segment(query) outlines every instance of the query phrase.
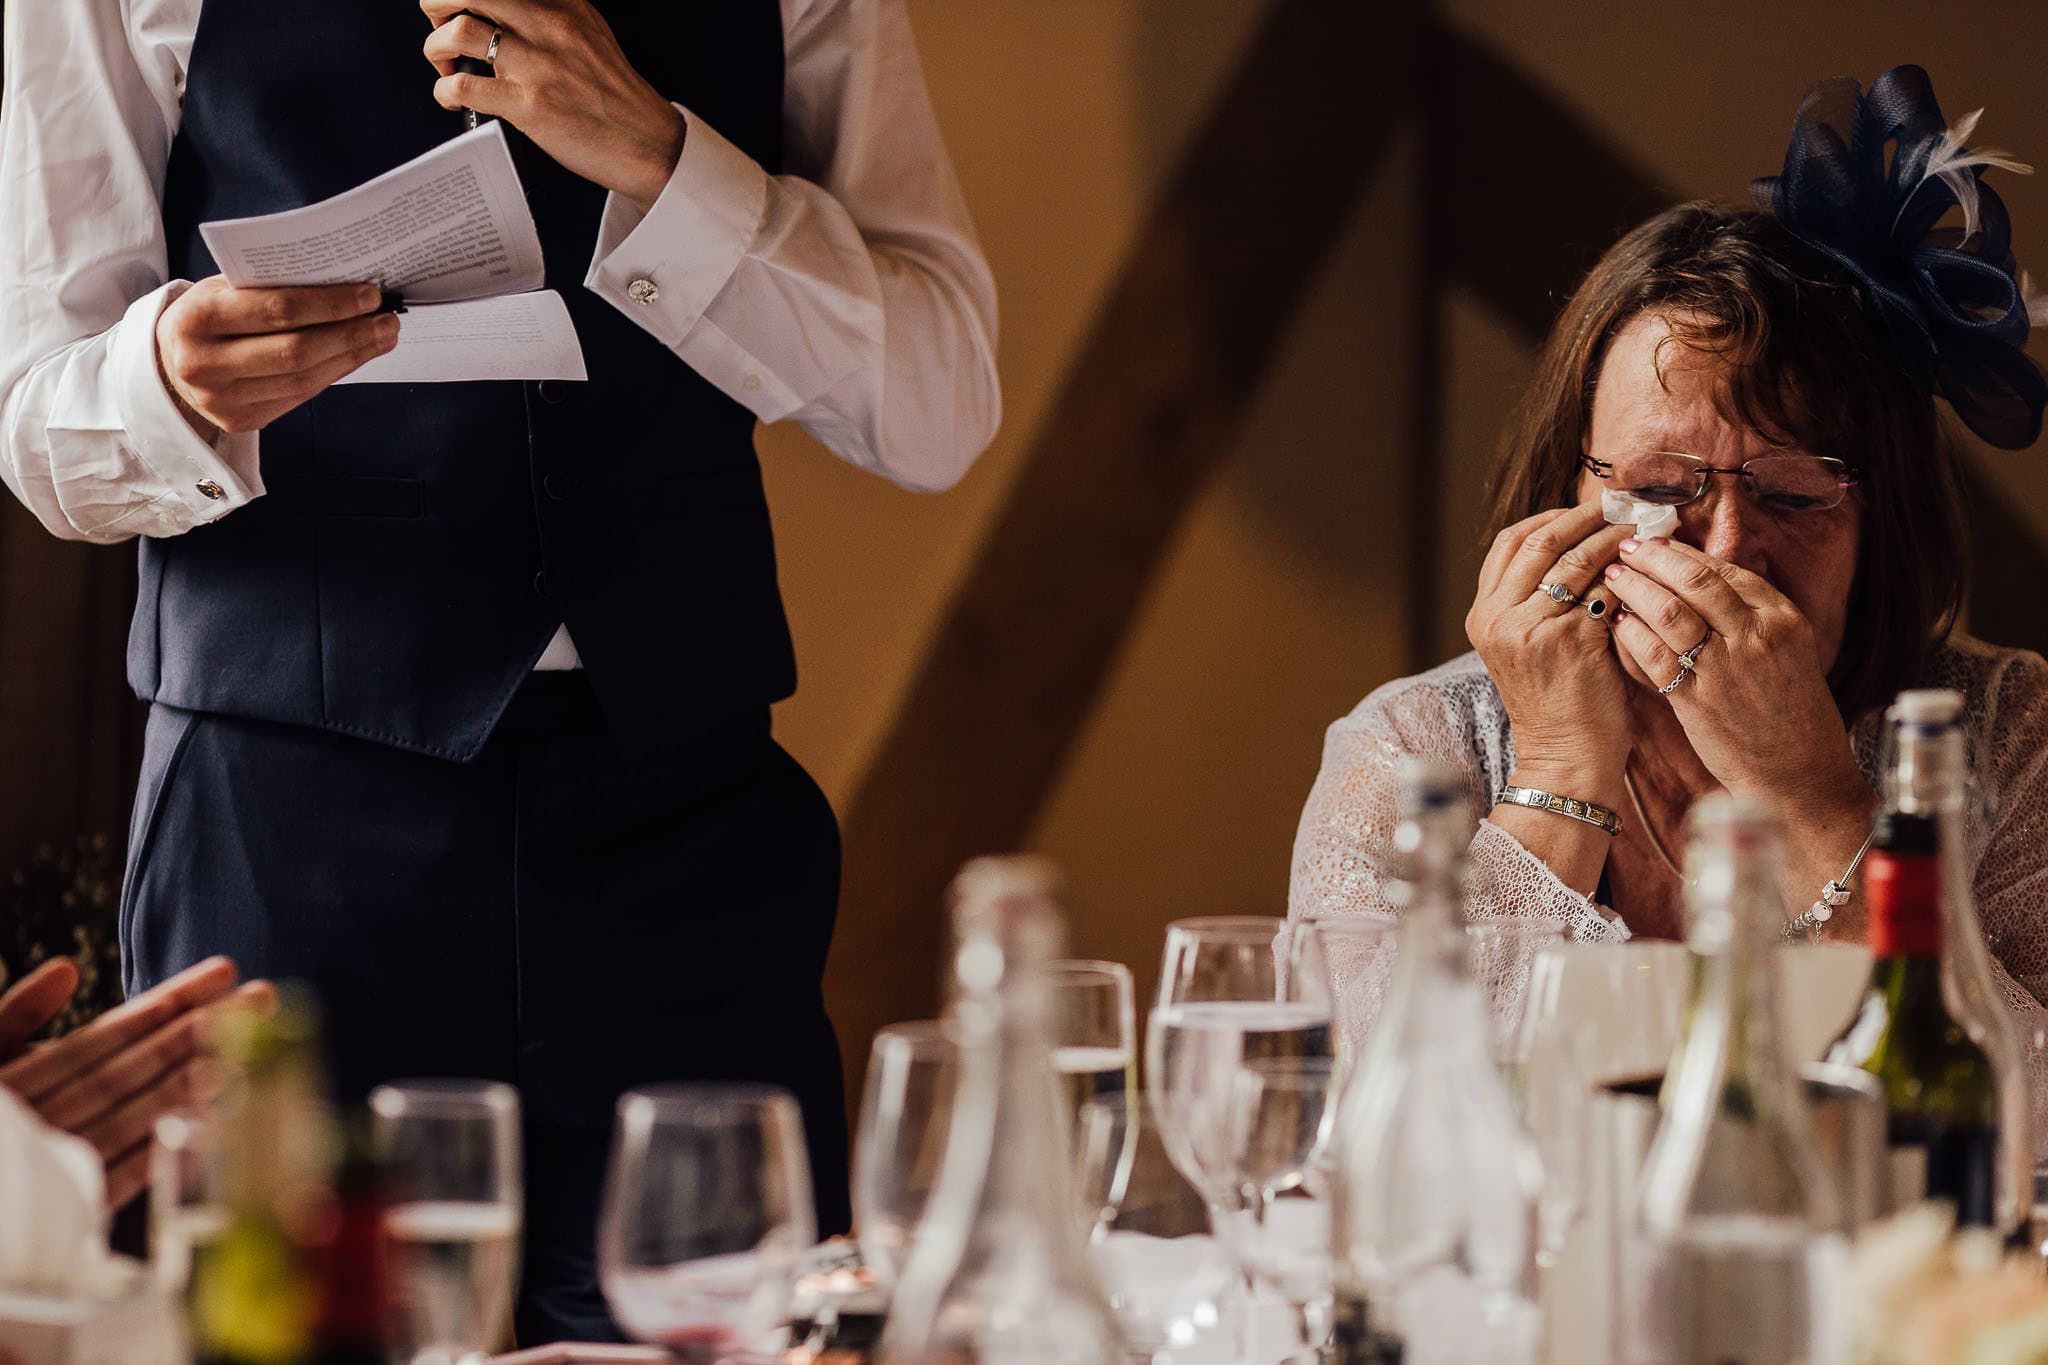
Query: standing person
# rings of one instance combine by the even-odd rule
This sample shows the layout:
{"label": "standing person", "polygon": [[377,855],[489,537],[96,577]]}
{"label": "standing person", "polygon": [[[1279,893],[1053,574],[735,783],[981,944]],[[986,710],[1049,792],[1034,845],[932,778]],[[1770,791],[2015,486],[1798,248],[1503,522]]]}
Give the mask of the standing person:
{"label": "standing person", "polygon": [[[841,457],[910,488],[941,489],[961,477],[998,424],[993,287],[930,109],[902,0],[728,0],[715,4],[525,0],[367,4],[357,0],[19,0],[7,8],[7,98],[0,158],[0,473],[55,535],[103,542],[143,537],[129,677],[151,708],[120,926],[131,991],[217,951],[259,976],[304,978],[324,1001],[337,1081],[349,1093],[401,1073],[502,1077],[521,1086],[529,1122],[522,1341],[615,1336],[593,1278],[590,1243],[612,1104],[622,1086],[675,1077],[762,1079],[790,1086],[803,1101],[825,1230],[847,1221],[839,1061],[819,989],[839,885],[837,827],[821,792],[770,736],[768,707],[795,686],[753,433],[756,421],[797,420]],[[198,225],[313,202],[371,178],[462,130],[464,107],[505,120],[556,289],[568,299],[590,381],[327,387],[394,344],[402,319],[378,313],[374,287],[238,290],[217,277]],[[496,61],[494,78],[452,74],[462,56]]]}

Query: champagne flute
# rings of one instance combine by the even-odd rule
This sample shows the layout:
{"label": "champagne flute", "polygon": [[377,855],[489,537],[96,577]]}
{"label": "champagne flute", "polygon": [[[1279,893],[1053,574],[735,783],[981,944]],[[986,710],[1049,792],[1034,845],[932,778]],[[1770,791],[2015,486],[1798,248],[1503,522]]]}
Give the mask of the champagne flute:
{"label": "champagne flute", "polygon": [[1147,1044],[1147,1083],[1152,1112],[1167,1150],[1178,1168],[1218,1212],[1235,1206],[1239,1192],[1231,1170],[1231,1107],[1236,1074],[1248,1061],[1332,1057],[1331,998],[1319,935],[1276,918],[1224,917],[1181,920],[1169,925],[1157,1003],[1151,1015]]}
{"label": "champagne flute", "polygon": [[1090,1237],[1090,1257],[1135,1362],[1164,1365],[1172,1351],[1195,1347],[1222,1323],[1237,1270],[1230,1256],[1211,1232],[1207,1202],[1176,1168],[1152,1126],[1126,1096],[1114,1093],[1085,1102],[1078,1118],[1081,1133],[1077,1185],[1102,1211]]}
{"label": "champagne flute", "polygon": [[182,1359],[192,1351],[189,1329],[191,1272],[196,1253],[217,1241],[227,1229],[229,1217],[220,1186],[219,1133],[212,1116],[196,1110],[178,1110],[160,1117],[153,1127],[149,1163],[149,1236],[152,1272],[163,1295],[184,1310],[171,1315]]}
{"label": "champagne flute", "polygon": [[522,1212],[520,1113],[516,1090],[502,1083],[468,1080],[413,1080],[377,1087],[370,1096],[373,1148],[389,1182],[392,1203],[385,1220],[394,1295],[394,1345],[401,1358],[423,1365],[481,1361],[509,1340]]}
{"label": "champagne flute", "polygon": [[219,1187],[218,1134],[211,1117],[196,1110],[180,1110],[164,1115],[154,1124],[149,1162],[149,1212],[152,1267],[158,1282],[170,1296],[181,1298],[188,1288],[194,1251],[214,1241],[226,1227],[227,1215]]}
{"label": "champagne flute", "polygon": [[790,1303],[799,1256],[815,1242],[813,1195],[799,1108],[791,1095],[776,1087],[729,1083],[664,1085],[630,1091],[621,1098],[597,1237],[599,1275],[604,1294],[621,1326],[638,1340],[666,1346],[686,1365],[772,1360]]}
{"label": "champagne flute", "polygon": [[1335,1115],[1333,1099],[1338,1070],[1330,1058],[1250,1059],[1235,1077],[1232,1111],[1232,1167],[1242,1195],[1222,1225],[1225,1242],[1251,1280],[1274,1291],[1291,1309],[1295,1340],[1286,1361],[1312,1365],[1330,1332],[1333,1289],[1330,1212],[1324,1159]]}
{"label": "champagne flute", "polygon": [[[1128,1113],[1135,1098],[1135,1041],[1133,974],[1122,963],[1063,959],[1050,964],[1053,1064],[1074,1121],[1076,1152],[1084,1138],[1079,1120],[1089,1100],[1122,1095],[1126,1105],[1116,1112]],[[1115,1172],[1127,1171],[1135,1132],[1128,1132],[1116,1141]]]}
{"label": "champagne flute", "polygon": [[882,1287],[892,1289],[909,1258],[912,1241],[939,1175],[951,1122],[958,1053],[941,1021],[927,1020],[889,1025],[874,1036],[854,1150],[853,1197],[861,1256]]}

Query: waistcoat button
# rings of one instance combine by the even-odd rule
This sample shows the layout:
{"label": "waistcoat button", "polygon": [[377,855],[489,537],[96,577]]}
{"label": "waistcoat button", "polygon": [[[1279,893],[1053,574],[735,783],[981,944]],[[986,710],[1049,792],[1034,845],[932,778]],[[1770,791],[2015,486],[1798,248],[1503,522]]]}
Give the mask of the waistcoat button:
{"label": "waistcoat button", "polygon": [[574,494],[575,480],[570,476],[559,471],[547,473],[542,480],[542,488],[545,495],[553,502],[562,503],[569,501]]}
{"label": "waistcoat button", "polygon": [[536,596],[542,599],[547,599],[550,594],[545,571],[536,572],[533,581],[533,589]]}

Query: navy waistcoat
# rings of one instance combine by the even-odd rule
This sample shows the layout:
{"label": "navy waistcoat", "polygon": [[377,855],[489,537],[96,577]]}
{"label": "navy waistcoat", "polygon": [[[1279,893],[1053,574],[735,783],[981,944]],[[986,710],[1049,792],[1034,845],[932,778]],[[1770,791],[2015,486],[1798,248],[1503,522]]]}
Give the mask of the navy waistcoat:
{"label": "navy waistcoat", "polygon": [[[137,695],[173,706],[316,727],[454,759],[473,757],[559,624],[566,621],[611,726],[634,749],[666,748],[714,723],[789,695],[796,673],[775,575],[772,537],[748,413],[583,284],[606,196],[507,128],[545,253],[548,285],[565,296],[592,375],[588,383],[376,384],[335,388],[272,424],[260,437],[265,496],[215,523],[172,538],[144,540],[128,664]],[[461,131],[460,119],[431,100],[434,72],[419,50],[430,28],[413,0],[205,0],[162,201],[171,273],[191,280],[217,273],[198,224],[296,207],[357,185]],[[776,0],[600,0],[627,56],[651,83],[774,172],[782,160],[783,33]]]}

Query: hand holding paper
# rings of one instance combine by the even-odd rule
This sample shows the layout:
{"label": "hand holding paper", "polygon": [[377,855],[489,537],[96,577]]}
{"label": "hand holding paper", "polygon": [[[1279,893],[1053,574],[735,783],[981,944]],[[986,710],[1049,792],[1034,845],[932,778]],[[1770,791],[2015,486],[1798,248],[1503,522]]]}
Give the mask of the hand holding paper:
{"label": "hand holding paper", "polygon": [[399,326],[396,316],[373,316],[382,294],[374,286],[348,285],[293,289],[239,289],[218,275],[200,282],[171,303],[159,317],[156,330],[158,362],[171,394],[203,437],[210,435],[201,423],[229,432],[256,431],[397,345]]}
{"label": "hand holding paper", "polygon": [[541,247],[499,124],[462,135],[369,182],[320,203],[272,215],[203,224],[201,231],[228,283],[245,289],[369,283],[404,297],[396,347],[336,382],[403,382],[493,379],[583,379],[587,376],[573,324],[561,296],[545,289]]}

